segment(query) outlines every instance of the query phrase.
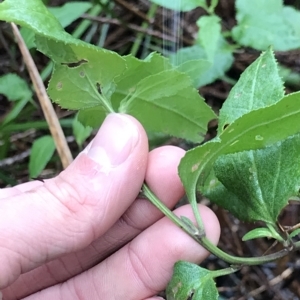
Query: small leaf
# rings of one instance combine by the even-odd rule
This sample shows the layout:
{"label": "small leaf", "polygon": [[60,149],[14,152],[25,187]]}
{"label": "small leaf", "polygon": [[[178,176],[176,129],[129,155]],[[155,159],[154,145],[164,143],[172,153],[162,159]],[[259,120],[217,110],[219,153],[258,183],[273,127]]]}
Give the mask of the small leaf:
{"label": "small leaf", "polygon": [[204,49],[206,53],[206,55],[209,61],[213,61],[214,58],[216,53],[221,33],[221,31],[220,18],[215,15],[210,15],[212,16],[203,16],[197,21],[197,25],[198,25],[200,29],[198,35],[198,40],[200,44]]}
{"label": "small leaf", "polygon": [[84,142],[91,134],[93,130],[91,127],[82,125],[82,124],[78,119],[78,113],[74,119],[72,126],[73,130],[73,134],[77,143],[80,148]]}
{"label": "small leaf", "polygon": [[27,104],[32,97],[32,92],[27,83],[27,82],[15,74],[10,73],[0,77],[0,93],[6,96],[10,101],[14,101],[13,107],[5,116],[0,125],[5,125],[13,120],[18,117],[18,116],[22,110]]}
{"label": "small leaf", "polygon": [[[211,83],[215,81],[215,80],[224,76],[225,72],[229,70],[234,60],[233,58],[232,51],[229,46],[227,42],[221,36],[218,42],[218,46],[213,59],[210,67],[204,65],[204,67],[199,70],[197,76],[193,80],[197,88]],[[199,43],[195,45],[190,47],[181,48],[176,54],[171,56],[171,60],[174,64],[179,65],[182,69],[181,65],[194,60],[207,60],[207,56],[205,50]]]}
{"label": "small leaf", "polygon": [[213,279],[212,272],[189,262],[180,261],[175,264],[174,269],[173,276],[167,287],[166,293],[167,297],[167,300],[218,300],[218,292],[215,283]]}
{"label": "small leaf", "polygon": [[[284,95],[284,88],[272,50],[270,48],[265,52],[262,55],[244,71],[236,85],[232,89],[228,97],[220,110],[218,133],[222,132],[224,130],[225,124],[230,124],[238,118],[247,113],[253,110],[272,105],[282,99]],[[265,78],[268,78],[268,82],[265,84]]]}
{"label": "small leaf", "polygon": [[252,240],[250,239],[262,238],[266,237],[270,238],[272,237],[272,233],[269,228],[263,227],[261,228],[256,228],[250,231],[243,236],[242,240],[245,241]]}
{"label": "small leaf", "polygon": [[300,13],[291,7],[283,7],[283,0],[267,0],[269,1],[254,0],[250,1],[246,0],[237,0],[236,3],[238,25],[232,29],[233,38],[240,44],[244,46],[248,46],[260,50],[265,50],[272,45],[275,51],[286,51],[298,48],[300,47],[300,38],[299,23]]}
{"label": "small leaf", "polygon": [[13,107],[5,116],[2,122],[1,121],[1,126],[6,124],[12,121],[17,118],[20,114],[21,112],[27,104],[29,100],[29,99],[24,98],[21,100],[16,102]]}
{"label": "small leaf", "polygon": [[84,13],[90,8],[92,7],[92,4],[88,2],[80,1],[72,2],[74,1],[70,1],[59,7],[52,7],[48,8],[51,13],[56,17],[62,26],[64,28],[68,26],[76,20]]}
{"label": "small leaf", "polygon": [[16,101],[25,99],[26,100],[30,100],[32,96],[32,92],[30,88],[28,86],[27,82],[21,78],[17,75],[12,73],[10,73],[0,77],[0,94],[4,94],[10,101]]}
{"label": "small leaf", "polygon": [[295,230],[288,235],[290,236],[288,237],[293,238],[300,234],[300,228],[299,228]]}
{"label": "small leaf", "polygon": [[32,178],[36,177],[40,174],[52,157],[55,150],[55,145],[52,137],[50,136],[44,136],[40,138],[36,140],[35,140],[32,146],[31,152],[29,160],[29,174],[30,178]]}

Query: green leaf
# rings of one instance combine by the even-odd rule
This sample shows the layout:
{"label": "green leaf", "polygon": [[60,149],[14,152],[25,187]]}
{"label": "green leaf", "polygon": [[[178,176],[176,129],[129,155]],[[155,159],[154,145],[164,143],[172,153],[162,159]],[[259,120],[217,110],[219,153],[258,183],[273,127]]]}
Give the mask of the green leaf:
{"label": "green leaf", "polygon": [[119,110],[118,109],[122,100],[132,93],[135,89],[137,84],[142,80],[152,75],[162,72],[162,71],[171,69],[174,67],[170,64],[169,60],[157,53],[152,53],[143,60],[138,59],[131,55],[124,57],[127,67],[125,71],[115,80],[116,86],[115,91],[110,99],[115,110]]}
{"label": "green leaf", "polygon": [[32,146],[31,152],[29,160],[29,174],[30,178],[33,178],[38,176],[45,167],[52,157],[55,150],[55,145],[52,137],[50,136],[44,136],[40,138],[36,140],[35,140]]}
{"label": "green leaf", "polygon": [[279,73],[282,79],[288,87],[289,85],[297,90],[299,90],[300,88],[300,75],[299,73],[281,65],[278,66],[279,70]]}
{"label": "green leaf", "polygon": [[197,25],[198,25],[200,29],[198,35],[198,40],[200,44],[205,51],[206,53],[206,57],[207,57],[209,61],[213,61],[214,58],[216,53],[219,41],[221,35],[221,31],[220,18],[215,15],[210,15],[212,16],[203,16],[197,21]]}
{"label": "green leaf", "polygon": [[[268,49],[267,51],[261,54],[261,56],[244,71],[236,85],[232,89],[227,99],[220,110],[219,124],[218,131],[220,134],[226,125],[227,126],[243,115],[253,110],[272,105],[282,99],[284,95],[284,89],[282,81],[280,77],[274,55],[271,49]],[[264,80],[268,78],[267,82]]]}
{"label": "green leaf", "polygon": [[208,300],[218,300],[218,293],[213,277],[212,272],[189,262],[180,261],[175,264],[174,269],[173,276],[167,287],[166,293],[167,297],[167,300]]}
{"label": "green leaf", "polygon": [[4,94],[10,101],[16,101],[25,99],[29,100],[32,96],[32,92],[30,88],[28,86],[27,82],[21,78],[17,75],[12,73],[10,73],[0,77],[0,94]]}
{"label": "green leaf", "polygon": [[73,134],[77,143],[80,148],[84,142],[91,134],[93,130],[90,126],[84,126],[78,119],[78,113],[74,119],[72,126],[73,130]]}
{"label": "green leaf", "polygon": [[256,228],[248,232],[244,235],[242,239],[243,241],[247,241],[252,239],[261,238],[266,238],[264,237],[270,238],[272,237],[272,233],[269,228],[263,227],[259,228]]}
{"label": "green leaf", "polygon": [[286,51],[298,48],[300,47],[300,38],[299,23],[300,13],[291,7],[283,7],[283,0],[267,0],[269,1],[254,0],[250,1],[246,0],[237,0],[236,3],[238,25],[232,29],[233,38],[240,44],[244,46],[249,46],[259,50],[265,50],[272,45],[275,51]]}
{"label": "green leaf", "polygon": [[244,242],[247,241],[260,238],[264,238],[264,237],[268,238],[272,238],[281,242],[283,241],[282,237],[274,230],[269,229],[271,228],[263,227],[259,227],[261,228],[256,228],[248,232],[244,235],[242,239]]}
{"label": "green leaf", "polygon": [[84,13],[90,8],[92,7],[92,4],[89,2],[80,1],[76,1],[76,2],[71,1],[59,7],[52,7],[48,8],[51,13],[56,17],[62,26],[64,28],[68,26],[76,20]]}
{"label": "green leaf", "polygon": [[32,91],[28,86],[27,82],[15,74],[10,73],[0,77],[0,94],[4,95],[11,101],[15,102],[12,109],[6,114],[4,119],[2,120],[1,125],[2,126],[8,123],[17,118],[20,113],[32,97]]}
{"label": "green leaf", "polygon": [[[55,16],[62,26],[64,28],[71,24],[72,23],[76,20],[85,12],[92,6],[91,3],[85,2],[81,2],[77,1],[79,2],[69,2],[59,7],[51,7],[47,9]],[[20,29],[20,31],[23,38],[29,50],[30,49],[36,47],[35,42],[35,33],[31,29],[24,27]]]}
{"label": "green leaf", "polygon": [[211,0],[211,3],[209,8],[209,12],[214,13],[214,11],[219,2],[219,0]]}
{"label": "green leaf", "polygon": [[300,234],[300,228],[296,229],[289,234],[289,237],[292,238],[293,238]]}
{"label": "green leaf", "polygon": [[199,60],[189,60],[179,65],[178,65],[177,69],[181,72],[185,73],[190,76],[190,77],[193,82],[193,86],[196,88],[200,87],[199,86],[199,77],[200,77],[209,70],[211,66],[211,62],[201,59],[197,59]]}
{"label": "green leaf", "polygon": [[[273,160],[269,158],[270,153],[265,150],[259,150],[233,154],[229,156],[223,156],[215,163],[215,172],[218,178],[211,176],[202,191],[209,199],[228,210],[240,219],[249,221],[262,220],[271,223],[275,223],[278,215],[282,207],[286,205],[287,199],[282,195],[272,193],[271,195],[269,189],[273,182],[271,177],[270,182],[265,179],[267,172],[272,168]],[[253,110],[272,105],[282,99],[284,94],[282,82],[277,67],[273,53],[270,49],[264,53],[249,67],[245,71],[238,82],[231,91],[220,112],[219,133],[227,126],[243,115]],[[274,208],[274,201],[278,204],[277,211],[271,211],[270,207]],[[273,146],[273,152],[277,152],[278,145]],[[220,174],[226,169],[230,173]],[[225,187],[218,183],[219,178]],[[268,84],[263,80],[268,77]],[[263,164],[265,170],[260,170]],[[234,186],[229,186],[229,180]],[[253,171],[249,176],[249,170]],[[283,170],[277,170],[278,174]],[[282,200],[278,200],[279,196]],[[222,163],[219,162],[223,159]]]}
{"label": "green leaf", "polygon": [[199,7],[207,8],[207,5],[205,0],[183,0],[185,1],[177,0],[149,0],[153,3],[155,3],[161,6],[172,10],[179,11],[189,11]]}
{"label": "green leaf", "polygon": [[59,35],[63,40],[63,37],[68,36],[66,33],[62,33],[62,28],[59,22],[49,11],[40,0],[21,0],[17,1],[13,0],[6,0],[0,4],[0,19],[9,22],[14,22],[22,26],[29,27],[37,33],[46,36],[52,35],[52,38],[57,38]]}
{"label": "green leaf", "polygon": [[208,176],[209,176],[214,163],[220,155],[238,152],[248,150],[260,149],[281,141],[291,136],[300,132],[300,108],[299,104],[300,98],[300,93],[294,93],[286,96],[274,105],[256,110],[244,115],[235,121],[230,125],[215,139],[203,145],[188,151],[181,161],[179,168],[179,174],[185,188],[190,201],[196,201],[195,192],[197,184],[199,184],[199,188],[202,189]]}
{"label": "green leaf", "polygon": [[13,107],[5,116],[1,123],[1,127],[2,127],[12,121],[18,117],[24,108],[27,104],[29,100],[25,98],[24,98],[21,100],[16,102]]}
{"label": "green leaf", "polygon": [[[221,37],[218,42],[218,46],[213,59],[213,62],[209,68],[204,65],[203,69],[199,69],[197,76],[193,79],[197,88],[211,83],[215,81],[215,80],[224,76],[226,71],[229,70],[234,60],[233,58],[232,51],[229,46],[227,42]],[[190,47],[186,47],[179,50],[175,55],[171,56],[171,60],[174,64],[178,65],[184,70],[184,68],[180,66],[185,63],[196,60],[207,60],[206,50],[199,44]]]}
{"label": "green leaf", "polygon": [[176,70],[167,70],[157,74],[146,77],[137,84],[130,97],[121,103],[120,112],[130,114],[137,118],[147,130],[164,133],[187,139],[194,142],[202,142],[207,129],[207,123],[212,119],[216,117],[210,107],[206,105],[196,89],[192,88],[192,84],[189,76]]}
{"label": "green leaf", "polygon": [[107,113],[103,106],[99,105],[91,108],[85,109],[80,110],[78,114],[78,120],[85,126],[89,126],[93,128],[99,128],[105,118]]}
{"label": "green leaf", "polygon": [[[297,195],[300,187],[300,136],[299,134],[277,143],[263,149],[253,150],[220,156],[217,160],[214,167],[215,173],[217,177],[229,191],[233,192],[238,198],[239,202],[234,205],[239,205],[241,210],[251,209],[247,214],[247,220],[252,221],[263,221],[267,223],[275,225],[279,214],[283,207],[287,205],[290,197]],[[228,199],[223,199],[223,202],[228,202]]]}
{"label": "green leaf", "polygon": [[35,33],[30,29],[25,27],[21,27],[20,29],[20,33],[28,49],[36,48],[35,39]]}

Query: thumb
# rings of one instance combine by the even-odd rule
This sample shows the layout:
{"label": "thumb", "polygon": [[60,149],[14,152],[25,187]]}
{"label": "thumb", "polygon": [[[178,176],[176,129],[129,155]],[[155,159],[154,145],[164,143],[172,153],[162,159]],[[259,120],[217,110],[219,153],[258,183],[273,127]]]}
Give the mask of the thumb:
{"label": "thumb", "polygon": [[1,263],[0,282],[0,289],[10,284],[20,275],[48,261],[71,252],[77,251],[85,247],[111,227],[135,199],[138,194],[144,179],[146,168],[148,152],[148,144],[146,135],[141,125],[132,117],[119,114],[112,114],[107,117],[95,138],[67,169],[55,178],[46,181],[38,187],[13,197],[0,200],[0,259]]}

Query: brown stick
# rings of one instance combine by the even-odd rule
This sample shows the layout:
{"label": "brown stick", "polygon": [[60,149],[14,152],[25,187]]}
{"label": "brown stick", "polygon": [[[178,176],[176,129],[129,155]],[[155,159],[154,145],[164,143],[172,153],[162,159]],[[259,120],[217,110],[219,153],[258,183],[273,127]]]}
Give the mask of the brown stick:
{"label": "brown stick", "polygon": [[73,158],[62,129],[60,125],[59,121],[52,104],[47,94],[45,87],[35,64],[28,49],[27,48],[17,26],[13,23],[11,23],[12,29],[18,45],[22,54],[23,58],[28,70],[29,74],[34,86],[35,90],[46,120],[49,126],[49,129],[54,140],[58,154],[62,163],[64,169],[72,162]]}

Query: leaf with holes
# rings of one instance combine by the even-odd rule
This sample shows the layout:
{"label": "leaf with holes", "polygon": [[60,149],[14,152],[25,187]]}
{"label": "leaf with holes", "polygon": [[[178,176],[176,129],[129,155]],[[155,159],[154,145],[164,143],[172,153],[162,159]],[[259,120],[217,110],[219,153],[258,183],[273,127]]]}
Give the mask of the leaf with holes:
{"label": "leaf with holes", "polygon": [[115,53],[94,46],[74,38],[64,31],[60,23],[39,0],[21,0],[17,2],[11,0],[7,0],[0,4],[0,19],[17,23],[34,31],[36,35],[36,43],[38,50],[52,59],[55,63],[53,75],[51,79],[49,89],[50,97],[65,108],[72,109],[80,109],[92,107],[100,104],[107,106],[110,102],[110,97],[114,90],[114,79],[126,70],[125,60]]}
{"label": "leaf with holes", "polygon": [[[64,31],[59,23],[38,0],[20,1],[19,11],[12,0],[6,0],[2,5],[2,17],[28,27],[35,31],[37,48],[55,62],[54,71],[48,89],[51,99],[66,109],[84,110],[79,116],[79,120],[89,120],[87,113],[94,107],[99,113],[99,121],[103,120],[105,113],[119,110],[124,113],[129,113],[138,118],[148,131],[156,131],[188,139],[195,142],[201,142],[204,137],[208,121],[215,117],[214,113],[205,103],[194,88],[189,76],[171,67],[168,61],[156,54],[151,55],[143,61],[130,57],[123,58],[115,53],[87,44],[70,36]],[[92,119],[94,124],[98,124],[94,114]],[[52,24],[53,29],[49,31],[49,24]],[[36,6],[32,13],[30,9]],[[45,17],[41,21],[41,14]],[[50,23],[44,26],[45,22]]]}

